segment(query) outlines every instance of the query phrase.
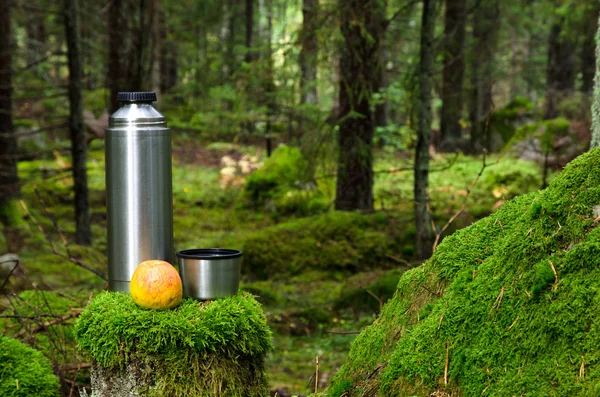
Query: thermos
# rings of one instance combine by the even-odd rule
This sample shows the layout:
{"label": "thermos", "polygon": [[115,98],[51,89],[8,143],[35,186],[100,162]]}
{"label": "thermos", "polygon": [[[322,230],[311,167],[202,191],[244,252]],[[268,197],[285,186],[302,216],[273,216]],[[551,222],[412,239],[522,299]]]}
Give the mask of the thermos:
{"label": "thermos", "polygon": [[129,283],[138,264],[146,260],[159,259],[173,263],[172,167],[171,152],[171,135],[164,116],[151,105],[157,100],[154,92],[122,92],[117,95],[121,107],[109,117],[109,126],[105,135],[107,214],[107,237],[109,280],[109,289],[113,291],[129,292]]}

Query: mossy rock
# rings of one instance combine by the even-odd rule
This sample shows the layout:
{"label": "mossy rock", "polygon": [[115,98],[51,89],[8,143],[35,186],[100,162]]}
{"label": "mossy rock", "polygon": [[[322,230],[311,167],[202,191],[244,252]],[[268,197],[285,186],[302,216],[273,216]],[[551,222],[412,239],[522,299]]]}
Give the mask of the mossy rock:
{"label": "mossy rock", "polygon": [[28,397],[32,396],[41,397],[59,397],[59,385],[58,378],[54,375],[51,365],[42,353],[14,339],[2,336],[0,336],[0,395],[4,397]]}
{"label": "mossy rock", "polygon": [[600,293],[600,230],[597,219],[600,202],[600,149],[595,149],[573,160],[546,190],[515,198],[488,217],[447,237],[424,265],[408,271],[400,278],[395,296],[385,305],[379,318],[356,338],[346,361],[334,378],[327,394],[331,396],[401,396],[418,395],[503,396],[521,395],[534,396],[591,396],[600,394]]}
{"label": "mossy rock", "polygon": [[160,396],[268,396],[268,384],[265,369],[265,355],[272,349],[271,332],[266,323],[266,319],[260,306],[251,295],[244,293],[208,302],[200,302],[187,298],[175,309],[163,311],[149,310],[138,307],[127,293],[103,292],[94,298],[79,318],[75,326],[76,336],[80,348],[92,357],[96,366],[92,372],[93,395],[102,396],[137,395]]}
{"label": "mossy rock", "polygon": [[336,273],[351,274],[374,268],[388,268],[397,266],[388,256],[395,253],[397,247],[393,233],[396,228],[390,228],[387,218],[376,215],[365,215],[349,212],[331,212],[322,215],[290,221],[262,230],[249,237],[243,246],[244,262],[242,269],[251,279],[263,280],[268,278],[281,279],[316,270],[332,274]]}

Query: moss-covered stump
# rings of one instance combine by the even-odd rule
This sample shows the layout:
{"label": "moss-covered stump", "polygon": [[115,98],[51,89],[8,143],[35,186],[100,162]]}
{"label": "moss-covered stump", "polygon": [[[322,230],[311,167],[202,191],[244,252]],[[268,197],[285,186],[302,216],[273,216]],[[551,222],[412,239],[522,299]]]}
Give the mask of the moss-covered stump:
{"label": "moss-covered stump", "polygon": [[75,326],[76,337],[80,347],[91,356],[94,362],[92,373],[92,395],[99,397],[109,396],[114,397],[135,395],[154,396],[209,396],[222,395],[243,397],[268,395],[268,384],[265,368],[265,355],[272,349],[271,334],[261,307],[252,296],[246,293],[209,302],[200,302],[187,298],[175,309],[163,311],[149,310],[138,307],[127,293],[103,292],[94,298],[79,318]]}
{"label": "moss-covered stump", "polygon": [[395,296],[385,305],[378,320],[362,332],[353,344],[348,359],[334,378],[328,392],[329,396],[409,396],[413,395],[476,396],[600,396],[600,149],[595,149],[572,161],[547,189],[514,199],[490,216],[446,238],[429,261],[422,266],[404,273],[399,282]]}
{"label": "moss-covered stump", "polygon": [[28,397],[32,396],[45,397],[59,397],[59,384],[58,379],[54,374],[50,362],[44,357],[42,353],[14,339],[2,336],[0,336],[0,396],[7,397]]}

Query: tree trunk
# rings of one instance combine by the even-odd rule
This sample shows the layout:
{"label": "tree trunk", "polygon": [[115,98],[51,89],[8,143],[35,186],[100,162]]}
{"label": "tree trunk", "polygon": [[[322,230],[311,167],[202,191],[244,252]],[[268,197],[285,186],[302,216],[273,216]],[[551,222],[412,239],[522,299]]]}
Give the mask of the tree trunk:
{"label": "tree trunk", "polygon": [[596,36],[596,66],[594,84],[594,96],[592,108],[592,135],[591,148],[600,147],[600,19],[598,23],[599,27]]}
{"label": "tree trunk", "polygon": [[152,31],[152,26],[155,22],[155,11],[151,0],[111,0],[109,4],[108,32],[109,38],[109,53],[108,76],[111,98],[111,113],[118,109],[117,93],[121,91],[142,91],[151,89],[152,80],[151,75],[154,60],[153,51],[154,41]]}
{"label": "tree trunk", "polygon": [[317,73],[318,41],[317,33],[318,25],[318,0],[303,0],[302,4],[303,22],[300,40],[301,44],[301,49],[299,57],[300,69],[301,73],[300,77],[301,105],[306,103],[315,105],[318,101],[317,96],[317,85],[316,87]]}
{"label": "tree trunk", "polygon": [[441,128],[442,148],[446,151],[457,151],[462,133],[460,122],[462,114],[462,102],[463,80],[465,66],[464,51],[466,16],[466,0],[445,0],[444,54],[442,99],[443,103],[441,115]]}
{"label": "tree trunk", "polygon": [[557,107],[563,99],[574,91],[576,74],[576,56],[574,43],[562,34],[565,21],[561,17],[561,20],[556,22],[552,27],[550,31],[548,50],[547,72],[546,95],[545,100],[544,119],[552,119],[558,117],[559,112]]}
{"label": "tree trunk", "polygon": [[598,28],[598,19],[597,17],[600,11],[600,8],[596,8],[596,10],[587,14],[584,22],[583,41],[580,56],[580,62],[582,78],[582,82],[581,91],[586,94],[592,94],[594,86],[594,75],[596,68],[596,60],[595,51],[596,49],[595,34]]}
{"label": "tree trunk", "polygon": [[79,24],[78,0],[64,0],[64,18],[68,55],[69,81],[69,102],[70,106],[69,123],[69,128],[71,140],[71,147],[75,200],[76,238],[77,245],[91,245],[92,240],[89,209],[89,202],[86,163],[86,143],[83,119],[82,72]]}
{"label": "tree trunk", "polygon": [[431,135],[432,107],[433,71],[434,61],[433,44],[434,40],[437,0],[423,0],[423,8],[421,32],[419,78],[419,114],[417,136],[417,145],[415,155],[414,178],[414,202],[416,229],[416,253],[418,259],[424,260],[431,256],[433,240],[431,225],[431,215],[428,206],[429,147]]}
{"label": "tree trunk", "polygon": [[245,25],[246,29],[245,36],[245,43],[246,47],[245,62],[248,63],[252,62],[254,58],[254,55],[252,47],[253,45],[253,37],[254,15],[254,0],[245,0]]}
{"label": "tree trunk", "polygon": [[485,120],[492,109],[493,103],[492,96],[494,56],[497,42],[497,30],[499,19],[499,0],[492,0],[488,2],[481,2],[476,9],[473,18],[473,31],[474,43],[471,68],[472,72],[470,121],[471,127],[471,134],[470,141],[471,151],[475,153],[479,152],[484,148],[490,149],[490,141]]}
{"label": "tree trunk", "polygon": [[373,172],[372,168],[373,156],[372,152],[374,128],[371,105],[374,83],[379,65],[379,56],[382,27],[378,25],[378,16],[384,3],[382,0],[340,0],[341,29],[344,40],[340,57],[340,80],[339,91],[340,119],[338,136],[339,142],[339,154],[335,206],[336,210],[373,210]]}
{"label": "tree trunk", "polygon": [[271,122],[275,112],[275,89],[273,71],[274,73],[272,54],[273,14],[273,0],[267,0],[268,7],[267,12],[267,43],[266,78],[264,83],[265,101],[267,108],[265,133],[266,145],[266,152],[268,157],[270,157],[272,152]]}
{"label": "tree trunk", "polygon": [[6,243],[6,251],[11,252],[16,252],[23,247],[23,239],[18,227],[20,221],[16,201],[20,194],[20,189],[17,165],[17,141],[13,130],[12,107],[12,68],[11,7],[12,1],[0,1],[0,223],[3,227]]}
{"label": "tree trunk", "polygon": [[108,17],[108,33],[109,39],[108,62],[108,76],[110,91],[110,114],[117,110],[118,106],[117,96],[118,92],[126,90],[124,83],[124,72],[122,66],[121,51],[121,47],[127,36],[126,27],[124,19],[124,0],[112,0],[109,2]]}
{"label": "tree trunk", "polygon": [[20,196],[20,189],[17,168],[17,143],[13,129],[12,106],[12,50],[11,46],[12,42],[11,27],[11,1],[1,1],[0,4],[0,209],[3,208],[5,203],[11,199]]}

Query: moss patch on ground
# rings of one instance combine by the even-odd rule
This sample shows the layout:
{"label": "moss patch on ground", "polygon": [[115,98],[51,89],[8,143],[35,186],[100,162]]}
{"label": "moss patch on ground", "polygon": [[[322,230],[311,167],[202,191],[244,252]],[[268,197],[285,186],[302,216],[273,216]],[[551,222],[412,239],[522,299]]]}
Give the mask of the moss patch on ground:
{"label": "moss patch on ground", "polygon": [[398,284],[396,294],[384,307],[380,317],[355,340],[347,360],[333,380],[327,394],[333,396],[385,396],[426,395],[444,392],[448,395],[487,396],[525,395],[532,396],[586,396],[600,394],[600,312],[600,232],[597,207],[600,203],[600,149],[589,152],[572,161],[547,189],[511,200],[492,215],[446,238],[429,261],[422,266],[404,273]]}
{"label": "moss patch on ground", "polygon": [[374,268],[389,268],[398,265],[388,257],[396,252],[395,235],[398,231],[386,214],[364,215],[346,212],[331,212],[322,215],[291,221],[267,228],[250,236],[243,245],[244,257],[243,269],[251,278],[262,279],[281,279],[316,270],[329,273],[351,274]]}
{"label": "moss patch on ground", "polygon": [[2,336],[0,336],[0,395],[4,397],[28,397],[32,396],[45,397],[55,397],[59,396],[59,384],[58,379],[53,373],[51,366],[42,353],[14,339]]}
{"label": "moss patch on ground", "polygon": [[152,387],[141,391],[143,395],[178,396],[208,396],[218,394],[233,396],[268,396],[268,384],[265,369],[265,356],[272,348],[271,334],[261,307],[251,295],[245,293],[209,302],[200,302],[187,298],[175,309],[164,311],[149,310],[138,307],[128,294],[105,292],[95,297],[80,316],[75,326],[76,337],[81,348],[87,353],[103,368],[124,370],[132,364],[141,369],[141,382]]}

